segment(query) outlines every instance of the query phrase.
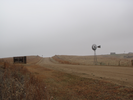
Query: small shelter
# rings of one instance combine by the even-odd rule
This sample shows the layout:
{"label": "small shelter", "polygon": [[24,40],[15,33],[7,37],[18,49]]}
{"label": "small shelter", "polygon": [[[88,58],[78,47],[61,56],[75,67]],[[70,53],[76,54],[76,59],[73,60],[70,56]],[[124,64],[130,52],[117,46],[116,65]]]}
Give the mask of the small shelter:
{"label": "small shelter", "polygon": [[26,56],[21,56],[23,57],[13,57],[14,64],[15,63],[22,63],[26,64]]}

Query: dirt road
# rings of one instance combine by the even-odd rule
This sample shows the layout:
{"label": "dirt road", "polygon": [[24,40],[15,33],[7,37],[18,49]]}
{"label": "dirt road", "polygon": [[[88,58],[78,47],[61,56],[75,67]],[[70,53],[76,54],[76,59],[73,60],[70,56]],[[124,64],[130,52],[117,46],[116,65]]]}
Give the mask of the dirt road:
{"label": "dirt road", "polygon": [[79,76],[91,78],[103,80],[105,80],[118,84],[130,87],[133,87],[133,67],[120,67],[116,66],[118,67],[112,66],[91,66],[77,65],[61,64],[58,63],[51,58],[44,58],[40,60],[37,64],[45,67],[48,68],[61,71],[68,73],[75,74]]}

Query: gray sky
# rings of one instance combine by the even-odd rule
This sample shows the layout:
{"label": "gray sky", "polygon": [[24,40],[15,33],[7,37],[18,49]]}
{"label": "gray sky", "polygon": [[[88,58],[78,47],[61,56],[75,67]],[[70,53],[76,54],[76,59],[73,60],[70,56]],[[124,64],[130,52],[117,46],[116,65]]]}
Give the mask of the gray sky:
{"label": "gray sky", "polygon": [[108,54],[111,52],[121,53],[128,52],[133,52],[133,45],[132,47],[133,40],[133,0],[0,0],[0,58],[5,57],[19,56],[28,55],[42,55],[45,57],[56,55],[93,55],[93,52],[91,48],[92,44],[102,45],[103,48],[97,49],[97,54]]}

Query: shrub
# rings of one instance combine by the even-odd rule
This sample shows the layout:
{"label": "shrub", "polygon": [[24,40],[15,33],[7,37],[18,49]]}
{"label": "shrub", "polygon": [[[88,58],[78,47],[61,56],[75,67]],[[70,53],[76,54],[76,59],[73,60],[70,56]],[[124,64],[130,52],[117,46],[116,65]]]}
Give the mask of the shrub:
{"label": "shrub", "polygon": [[5,64],[6,66],[3,72],[0,73],[2,73],[0,79],[0,100],[45,100],[43,99],[48,100],[49,98],[49,97],[43,81],[31,74],[25,67],[18,65],[19,66],[13,65],[9,67]]}

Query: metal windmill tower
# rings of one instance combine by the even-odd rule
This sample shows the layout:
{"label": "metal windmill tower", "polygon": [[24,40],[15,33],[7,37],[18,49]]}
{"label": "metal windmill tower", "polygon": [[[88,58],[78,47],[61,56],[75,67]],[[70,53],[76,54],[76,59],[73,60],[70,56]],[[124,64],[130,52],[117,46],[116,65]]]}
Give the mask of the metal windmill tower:
{"label": "metal windmill tower", "polygon": [[93,44],[92,46],[92,50],[94,50],[94,65],[97,65],[97,61],[96,50],[97,48],[101,48],[100,44],[98,47],[96,44]]}

